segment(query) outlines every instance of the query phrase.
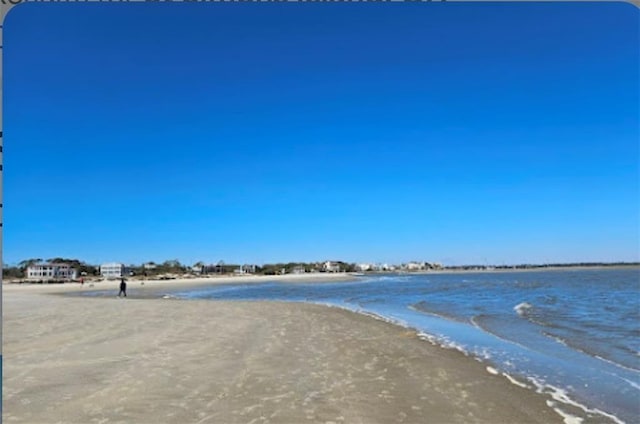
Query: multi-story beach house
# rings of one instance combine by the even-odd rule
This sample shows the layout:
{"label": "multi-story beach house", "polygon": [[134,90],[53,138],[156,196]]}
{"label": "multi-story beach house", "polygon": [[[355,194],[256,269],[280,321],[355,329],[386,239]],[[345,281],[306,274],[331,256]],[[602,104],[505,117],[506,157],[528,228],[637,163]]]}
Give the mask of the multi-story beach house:
{"label": "multi-story beach house", "polygon": [[408,263],[403,267],[407,270],[410,271],[414,271],[425,270],[427,267],[425,263],[423,262],[417,262],[413,261]]}
{"label": "multi-story beach house", "polygon": [[27,268],[27,279],[32,280],[71,280],[77,278],[77,270],[69,265],[61,263],[43,263],[41,264],[34,264],[28,267]]}
{"label": "multi-story beach house", "polygon": [[248,264],[244,264],[239,266],[238,270],[236,270],[237,273],[242,274],[251,274],[255,273],[256,266],[254,265]]}
{"label": "multi-story beach house", "polygon": [[326,261],[323,265],[323,270],[326,272],[340,272],[340,266],[338,263],[329,261]]}
{"label": "multi-story beach house", "polygon": [[120,278],[125,276],[129,274],[129,268],[123,264],[119,263],[105,263],[100,266],[100,273],[102,277],[109,278]]}

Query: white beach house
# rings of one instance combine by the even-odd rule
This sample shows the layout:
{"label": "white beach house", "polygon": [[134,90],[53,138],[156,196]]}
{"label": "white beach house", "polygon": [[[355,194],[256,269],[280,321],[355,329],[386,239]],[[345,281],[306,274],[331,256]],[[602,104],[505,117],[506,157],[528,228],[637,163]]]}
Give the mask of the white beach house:
{"label": "white beach house", "polygon": [[252,264],[245,264],[240,266],[240,269],[243,274],[254,274],[256,270],[256,265]]}
{"label": "white beach house", "polygon": [[115,263],[105,263],[100,266],[100,273],[102,277],[109,278],[120,278],[125,276],[129,274],[129,268],[123,264],[113,262]]}
{"label": "white beach house", "polygon": [[326,272],[339,272],[341,271],[339,263],[330,261],[326,261],[323,265],[323,270]]}
{"label": "white beach house", "polygon": [[27,279],[32,280],[52,280],[75,279],[77,276],[77,270],[69,265],[60,263],[44,263],[40,264],[34,264],[28,267],[27,268]]}
{"label": "white beach house", "polygon": [[413,261],[408,263],[403,267],[407,270],[412,271],[416,271],[428,269],[425,263],[423,262],[419,262]]}

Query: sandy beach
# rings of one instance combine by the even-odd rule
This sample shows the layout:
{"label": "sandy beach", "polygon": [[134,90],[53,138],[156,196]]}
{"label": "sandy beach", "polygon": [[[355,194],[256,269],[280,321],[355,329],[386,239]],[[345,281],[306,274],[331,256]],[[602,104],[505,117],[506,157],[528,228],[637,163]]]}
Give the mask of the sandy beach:
{"label": "sandy beach", "polygon": [[[445,350],[418,338],[414,332],[371,318],[335,308],[295,303],[190,301],[139,297],[132,295],[140,282],[130,281],[130,298],[116,299],[117,282],[102,282],[90,287],[77,284],[53,285],[3,285],[3,421],[7,423],[439,423],[561,423],[564,419],[547,406],[548,398],[510,383],[505,377],[488,373],[486,366],[454,350]],[[113,298],[86,298],[51,294],[108,288],[115,290]],[[145,282],[144,289],[150,293],[178,285],[207,284],[211,282],[174,280],[166,282]],[[242,281],[266,281],[264,277],[242,277]],[[219,283],[238,281],[220,278]]]}

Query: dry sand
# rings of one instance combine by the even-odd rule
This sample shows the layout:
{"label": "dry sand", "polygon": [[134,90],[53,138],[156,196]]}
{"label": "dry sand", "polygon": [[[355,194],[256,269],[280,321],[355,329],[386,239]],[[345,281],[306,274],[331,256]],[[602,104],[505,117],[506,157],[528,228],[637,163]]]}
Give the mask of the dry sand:
{"label": "dry sand", "polygon": [[[334,308],[313,305],[266,302],[248,303],[154,299],[82,298],[49,294],[91,289],[77,285],[51,286],[3,286],[3,423],[318,423],[562,423],[562,418],[545,405],[546,397],[511,384],[506,378],[488,373],[484,365],[456,351],[442,349],[419,339],[414,332],[374,319]],[[149,290],[183,283],[145,283]],[[116,291],[117,283],[97,283],[93,288],[111,287]]]}

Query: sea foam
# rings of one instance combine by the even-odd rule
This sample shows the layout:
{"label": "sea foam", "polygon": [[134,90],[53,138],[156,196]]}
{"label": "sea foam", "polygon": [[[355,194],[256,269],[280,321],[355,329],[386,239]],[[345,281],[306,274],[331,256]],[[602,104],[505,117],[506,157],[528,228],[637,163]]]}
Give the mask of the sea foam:
{"label": "sea foam", "polygon": [[528,311],[532,309],[533,307],[532,305],[526,302],[522,302],[514,307],[513,309],[521,316],[525,315]]}

